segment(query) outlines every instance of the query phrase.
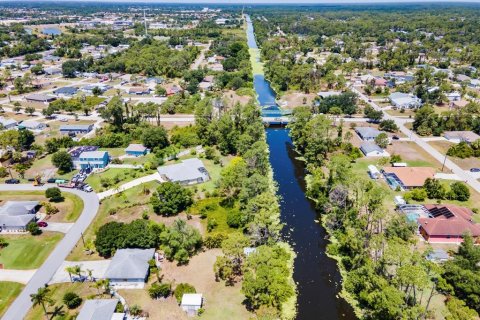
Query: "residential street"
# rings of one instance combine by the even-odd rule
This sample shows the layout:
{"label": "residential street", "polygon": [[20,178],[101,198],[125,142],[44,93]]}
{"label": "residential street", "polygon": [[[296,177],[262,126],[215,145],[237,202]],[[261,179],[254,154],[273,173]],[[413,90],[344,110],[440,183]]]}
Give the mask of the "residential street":
{"label": "residential street", "polygon": [[389,120],[394,120],[400,129],[401,132],[403,133],[438,161],[441,163],[445,163],[445,167],[450,170],[455,174],[463,181],[464,181],[476,191],[480,193],[480,182],[468,171],[463,170],[457,165],[430,145],[415,133],[411,130],[405,127],[405,123],[408,122],[407,119],[404,119],[392,116],[387,113],[374,102],[369,102],[369,98],[353,87],[351,87],[352,91],[358,94],[360,98],[377,110],[381,110],[384,115],[384,119]]}
{"label": "residential street", "polygon": [[[49,282],[58,269],[63,263],[68,255],[80,239],[81,235],[91,223],[98,211],[99,205],[98,196],[94,193],[88,193],[74,189],[62,189],[62,192],[70,192],[80,197],[84,203],[84,208],[81,215],[65,236],[58,244],[44,263],[35,273],[22,292],[9,307],[2,319],[5,320],[16,320],[23,319],[32,305],[30,298],[30,294],[37,292],[38,288]],[[24,184],[14,185],[0,184],[0,191],[32,191],[44,190],[53,185],[46,185],[39,187]]]}

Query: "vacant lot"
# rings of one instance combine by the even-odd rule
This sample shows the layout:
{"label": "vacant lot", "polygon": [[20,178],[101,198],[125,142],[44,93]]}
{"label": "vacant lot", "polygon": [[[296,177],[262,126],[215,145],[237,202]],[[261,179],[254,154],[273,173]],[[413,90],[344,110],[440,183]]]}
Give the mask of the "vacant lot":
{"label": "vacant lot", "polygon": [[[480,159],[475,157],[474,157],[463,159],[455,157],[448,156],[448,158],[460,167],[465,170],[468,170],[475,167],[478,168],[480,167]],[[443,154],[446,154],[449,148],[455,144],[448,141],[432,141],[428,143]]]}
{"label": "vacant lot", "polygon": [[2,316],[4,312],[5,312],[7,308],[19,294],[23,288],[23,285],[18,283],[12,282],[0,282],[0,316]]}
{"label": "vacant lot", "polygon": [[153,173],[153,171],[145,171],[142,169],[132,169],[114,168],[110,168],[103,172],[99,173],[93,173],[87,178],[85,182],[89,184],[96,192],[101,192],[105,190],[112,189],[116,188],[122,184],[149,174]]}
{"label": "vacant lot", "polygon": [[[60,202],[52,202],[53,205],[59,209],[58,213],[47,218],[48,221],[57,222],[74,222],[78,218],[82,211],[84,205],[82,200],[78,196],[65,192],[61,193],[64,197],[64,201]],[[25,201],[34,200],[42,202],[43,201],[49,201],[45,196],[45,191],[5,191],[0,193],[0,205],[3,205],[3,202],[8,201]],[[39,211],[46,212],[42,207]]]}
{"label": "vacant lot", "polygon": [[420,147],[415,143],[411,141],[395,141],[386,149],[391,154],[397,154],[401,156],[403,162],[407,162],[409,166],[426,167],[433,167],[440,171],[442,165],[437,160],[432,157]]}
{"label": "vacant lot", "polygon": [[[299,91],[289,91],[285,93],[279,98],[281,106],[287,109],[293,109],[300,106],[309,106],[312,104],[313,100],[316,96],[316,94],[312,93],[307,94]],[[285,105],[282,103],[286,102],[286,104]]]}
{"label": "vacant lot", "polygon": [[44,233],[38,236],[33,236],[29,234],[23,235],[1,235],[9,242],[8,246],[1,250],[0,260],[0,264],[3,264],[5,269],[19,269],[23,270],[34,269],[40,267],[63,235],[59,233],[44,232]]}
{"label": "vacant lot", "polygon": [[[162,282],[171,282],[173,288],[180,283],[188,283],[194,286],[198,294],[203,293],[205,313],[200,317],[204,319],[216,320],[225,319],[227,314],[230,319],[250,319],[253,315],[246,310],[242,303],[244,297],[240,291],[241,285],[227,286],[222,282],[216,282],[213,270],[213,266],[217,256],[221,254],[220,249],[215,249],[200,253],[192,258],[187,266],[179,266],[175,263],[167,262],[163,263],[161,274],[163,277]],[[119,292],[127,301],[131,305],[136,304],[142,307],[143,310],[149,313],[149,319],[156,320],[165,320],[188,319],[188,318],[178,305],[177,301],[172,297],[165,300],[152,300],[148,295],[147,290],[120,290]],[[152,282],[157,279],[151,279]]]}

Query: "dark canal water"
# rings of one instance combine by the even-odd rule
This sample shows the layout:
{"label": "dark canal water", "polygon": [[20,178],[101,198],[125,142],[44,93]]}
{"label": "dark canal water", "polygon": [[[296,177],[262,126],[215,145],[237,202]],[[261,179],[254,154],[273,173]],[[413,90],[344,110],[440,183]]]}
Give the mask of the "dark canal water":
{"label": "dark canal water", "polygon": [[[352,307],[344,300],[337,297],[341,287],[341,277],[335,261],[327,257],[325,252],[328,242],[325,238],[326,232],[315,220],[318,218],[312,202],[305,197],[305,168],[303,162],[296,160],[291,140],[286,129],[282,128],[266,128],[267,142],[270,149],[270,161],[273,169],[274,179],[278,182],[281,210],[281,218],[285,226],[283,233],[284,238],[290,243],[297,254],[294,265],[294,279],[297,284],[298,294],[298,320],[334,320],[339,319],[352,320],[356,319]],[[275,104],[275,93],[262,75],[254,75],[254,86],[258,96],[259,105],[264,106]],[[247,15],[247,33],[248,43],[251,48],[257,48],[253,27],[249,17]]]}

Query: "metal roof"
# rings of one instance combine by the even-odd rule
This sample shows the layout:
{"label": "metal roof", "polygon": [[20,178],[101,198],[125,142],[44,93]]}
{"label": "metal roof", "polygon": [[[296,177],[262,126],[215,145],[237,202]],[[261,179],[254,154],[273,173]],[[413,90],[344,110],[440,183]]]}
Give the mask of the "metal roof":
{"label": "metal roof", "polygon": [[175,182],[181,182],[194,180],[199,179],[205,181],[209,179],[209,175],[206,169],[201,160],[197,158],[183,160],[181,163],[158,167],[158,171],[160,175],[166,176],[170,181]]}
{"label": "metal roof", "polygon": [[117,299],[95,299],[91,300],[86,300],[86,301],[80,312],[76,318],[78,320],[111,320],[116,308],[118,301]]}

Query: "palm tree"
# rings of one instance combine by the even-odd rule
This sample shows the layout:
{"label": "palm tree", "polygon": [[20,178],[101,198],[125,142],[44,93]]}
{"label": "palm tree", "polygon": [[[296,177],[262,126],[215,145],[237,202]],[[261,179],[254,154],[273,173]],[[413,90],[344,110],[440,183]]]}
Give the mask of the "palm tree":
{"label": "palm tree", "polygon": [[92,275],[93,274],[93,270],[92,269],[88,269],[86,270],[87,272],[88,278],[92,281],[94,281],[94,279]]}
{"label": "palm tree", "polygon": [[31,294],[30,296],[33,303],[33,306],[41,305],[44,311],[46,317],[48,320],[48,315],[46,307],[46,303],[51,304],[53,304],[53,299],[51,299],[50,294],[51,294],[50,290],[46,284],[45,287],[42,287],[37,290],[37,293]]}
{"label": "palm tree", "polygon": [[75,274],[75,271],[74,266],[68,266],[70,267],[66,267],[65,270],[69,275],[71,282],[73,282],[72,274]]}

